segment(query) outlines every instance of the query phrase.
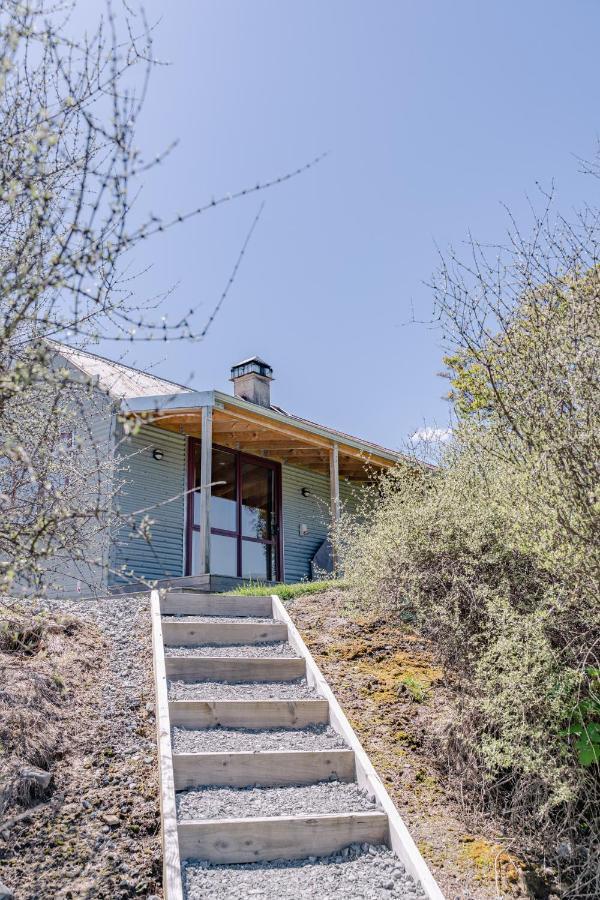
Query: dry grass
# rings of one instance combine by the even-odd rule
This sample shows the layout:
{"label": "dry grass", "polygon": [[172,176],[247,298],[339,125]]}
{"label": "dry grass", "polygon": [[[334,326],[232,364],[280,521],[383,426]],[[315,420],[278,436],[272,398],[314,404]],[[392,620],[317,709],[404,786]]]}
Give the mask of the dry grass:
{"label": "dry grass", "polygon": [[14,807],[26,807],[46,794],[51,788],[43,788],[26,771],[32,767],[51,772],[55,760],[64,753],[64,726],[70,715],[68,704],[70,692],[65,683],[63,669],[72,668],[74,661],[80,674],[91,666],[91,660],[86,660],[85,645],[96,644],[98,639],[92,627],[73,618],[33,612],[12,604],[0,607],[0,749],[0,815]]}

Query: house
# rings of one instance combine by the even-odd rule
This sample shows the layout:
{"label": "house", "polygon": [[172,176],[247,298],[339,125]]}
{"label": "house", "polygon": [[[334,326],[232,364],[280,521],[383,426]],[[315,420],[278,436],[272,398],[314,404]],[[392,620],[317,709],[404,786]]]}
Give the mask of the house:
{"label": "house", "polygon": [[[214,590],[226,589],[245,580],[295,582],[312,577],[314,556],[319,552],[323,569],[331,569],[332,561],[327,542],[330,524],[338,521],[342,507],[352,507],[363,486],[373,477],[373,472],[395,465],[400,457],[396,452],[291,414],[271,402],[272,368],[256,355],[231,367],[232,395],[215,390],[196,391],[82,350],[51,342],[56,357],[89,383],[102,401],[96,407],[94,427],[117,457],[118,490],[116,501],[129,522],[146,511],[152,519],[150,540],[130,526],[121,527],[109,543],[95,590],[131,590],[132,585],[153,581]],[[124,422],[140,425],[129,437]],[[65,583],[65,590],[73,590],[72,578]]]}

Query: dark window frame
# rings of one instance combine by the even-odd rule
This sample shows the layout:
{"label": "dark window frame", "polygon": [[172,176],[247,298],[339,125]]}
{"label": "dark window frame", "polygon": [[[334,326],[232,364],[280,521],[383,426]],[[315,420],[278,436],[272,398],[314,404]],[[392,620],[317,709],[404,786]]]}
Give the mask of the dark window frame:
{"label": "dark window frame", "polygon": [[[212,449],[232,454],[236,462],[236,531],[232,531],[211,527],[211,534],[220,535],[235,538],[237,542],[236,565],[238,578],[242,578],[242,549],[244,541],[260,544],[268,544],[274,547],[275,573],[274,581],[281,581],[283,577],[283,511],[281,465],[279,462],[250,454],[214,443]],[[242,535],[242,468],[244,461],[274,471],[274,483],[275,525],[273,537],[269,540]],[[188,437],[187,452],[187,461],[186,548],[185,574],[190,576],[192,567],[193,531],[200,532],[200,525],[195,525],[193,518],[194,491],[189,489],[194,486],[196,471],[195,461],[198,455],[195,450],[201,446],[201,438]]]}

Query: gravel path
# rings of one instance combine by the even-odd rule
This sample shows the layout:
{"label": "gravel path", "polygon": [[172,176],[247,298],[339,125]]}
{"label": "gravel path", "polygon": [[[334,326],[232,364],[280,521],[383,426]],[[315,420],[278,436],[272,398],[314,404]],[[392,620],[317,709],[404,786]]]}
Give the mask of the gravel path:
{"label": "gravel path", "polygon": [[169,681],[169,699],[174,700],[263,700],[274,699],[287,700],[316,699],[318,695],[314,688],[309,687],[305,679],[295,681],[285,682],[256,682],[232,684],[224,682],[195,682],[189,683],[178,681]]}
{"label": "gravel path", "polygon": [[214,728],[208,729],[185,729],[178,727],[173,728],[173,748],[176,753],[211,752],[232,752],[243,751],[247,752],[271,750],[320,750],[343,749],[347,746],[342,738],[329,726],[312,725],[301,729],[265,729],[261,730]]}
{"label": "gravel path", "polygon": [[289,643],[282,641],[277,642],[269,642],[247,645],[216,646],[208,644],[200,644],[188,647],[165,647],[165,656],[178,657],[184,656],[232,658],[241,657],[263,658],[274,657],[286,657],[297,658],[298,654],[294,650]]}
{"label": "gravel path", "polygon": [[176,796],[179,819],[220,818],[259,816],[313,815],[376,810],[377,804],[355,783],[329,782],[325,781],[310,785],[256,788],[232,788],[208,787],[179,792]]}
{"label": "gravel path", "polygon": [[369,847],[365,844],[350,846],[337,854],[322,858],[310,857],[304,860],[282,861],[224,866],[216,866],[200,861],[183,864],[183,873],[187,900],[206,900],[217,897],[226,900],[244,900],[248,898],[263,898],[267,900],[305,900],[310,897],[319,900],[380,900],[384,898],[401,898],[405,900],[424,900],[425,895],[406,872],[397,857],[386,847]]}
{"label": "gravel path", "polygon": [[271,617],[253,617],[247,616],[239,617],[212,616],[192,615],[163,615],[161,619],[165,622],[173,622],[194,624],[199,623],[238,624],[272,624],[275,620]]}

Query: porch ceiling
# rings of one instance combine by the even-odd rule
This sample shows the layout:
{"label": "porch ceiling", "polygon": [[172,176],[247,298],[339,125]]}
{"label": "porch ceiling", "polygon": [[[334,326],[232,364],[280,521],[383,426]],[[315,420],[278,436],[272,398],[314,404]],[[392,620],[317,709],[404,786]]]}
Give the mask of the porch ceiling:
{"label": "porch ceiling", "polygon": [[[344,444],[343,437],[329,438],[313,434],[294,424],[276,422],[253,411],[241,411],[233,406],[229,408],[225,405],[213,408],[213,443],[222,446],[329,475],[330,451],[334,444],[338,444],[340,476],[352,480],[364,481],[369,479],[374,469],[389,468],[394,462],[366,449],[362,450]],[[201,438],[201,413],[199,409],[189,410],[178,409],[155,413],[152,418],[152,425],[171,431]]]}

